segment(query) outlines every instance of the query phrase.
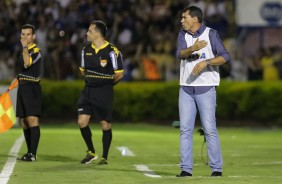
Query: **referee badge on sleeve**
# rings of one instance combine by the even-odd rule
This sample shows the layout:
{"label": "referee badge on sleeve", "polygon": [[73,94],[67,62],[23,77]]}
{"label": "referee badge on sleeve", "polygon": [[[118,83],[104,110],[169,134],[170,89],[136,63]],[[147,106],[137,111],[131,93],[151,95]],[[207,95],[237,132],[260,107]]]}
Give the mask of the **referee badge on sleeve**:
{"label": "referee badge on sleeve", "polygon": [[100,63],[100,64],[103,68],[104,67],[107,65],[107,60],[102,60],[101,58]]}

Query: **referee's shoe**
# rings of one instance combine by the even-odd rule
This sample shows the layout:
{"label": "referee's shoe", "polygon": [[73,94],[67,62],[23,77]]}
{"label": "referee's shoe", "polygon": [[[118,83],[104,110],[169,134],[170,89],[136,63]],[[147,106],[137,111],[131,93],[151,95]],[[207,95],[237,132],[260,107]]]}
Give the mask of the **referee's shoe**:
{"label": "referee's shoe", "polygon": [[107,165],[108,163],[108,161],[104,158],[102,158],[98,163],[98,165]]}
{"label": "referee's shoe", "polygon": [[87,153],[84,159],[82,160],[81,161],[82,164],[88,164],[92,162],[93,161],[98,159],[98,155],[95,153],[90,152],[92,151],[87,151]]}
{"label": "referee's shoe", "polygon": [[21,158],[22,161],[33,162],[31,161],[36,161],[36,156],[31,153],[26,153],[28,154],[24,154]]}

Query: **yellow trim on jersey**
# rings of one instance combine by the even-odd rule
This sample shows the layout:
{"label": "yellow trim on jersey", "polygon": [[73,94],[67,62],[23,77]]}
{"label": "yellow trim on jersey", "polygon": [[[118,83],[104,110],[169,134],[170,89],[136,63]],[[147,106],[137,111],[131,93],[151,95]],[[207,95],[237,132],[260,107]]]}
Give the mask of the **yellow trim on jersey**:
{"label": "yellow trim on jersey", "polygon": [[[31,44],[29,47],[28,45],[28,50],[33,49],[33,53],[37,53],[41,50],[38,48],[37,48],[35,43]],[[30,60],[29,65],[30,67],[33,63],[33,61],[31,56],[29,56]]]}
{"label": "yellow trim on jersey", "polygon": [[33,47],[33,52],[36,53],[37,53],[41,50],[39,48],[35,47],[34,49]]}
{"label": "yellow trim on jersey", "polygon": [[110,47],[113,49],[117,56],[119,55],[119,49],[118,51],[117,47],[113,46]]}
{"label": "yellow trim on jersey", "polygon": [[108,79],[114,79],[114,77],[112,76],[106,76],[92,75],[87,75],[84,77],[89,78],[95,78]]}
{"label": "yellow trim on jersey", "polygon": [[33,49],[31,48],[36,47],[36,44],[33,43],[32,45],[28,46],[28,50]]}
{"label": "yellow trim on jersey", "polygon": [[24,77],[20,77],[18,78],[21,82],[21,80],[28,81],[39,82],[40,80],[41,79],[36,79]]}
{"label": "yellow trim on jersey", "polygon": [[115,70],[114,73],[120,73],[124,72],[124,70]]}
{"label": "yellow trim on jersey", "polygon": [[32,58],[33,57],[29,56],[30,62],[29,64],[31,67],[32,63]]}
{"label": "yellow trim on jersey", "polygon": [[109,42],[105,41],[105,44],[103,45],[99,48],[95,48],[94,44],[92,42],[91,46],[95,51],[97,54],[99,50],[103,49],[109,45]]}
{"label": "yellow trim on jersey", "polygon": [[85,69],[81,67],[79,67],[79,70],[83,72],[85,71]]}

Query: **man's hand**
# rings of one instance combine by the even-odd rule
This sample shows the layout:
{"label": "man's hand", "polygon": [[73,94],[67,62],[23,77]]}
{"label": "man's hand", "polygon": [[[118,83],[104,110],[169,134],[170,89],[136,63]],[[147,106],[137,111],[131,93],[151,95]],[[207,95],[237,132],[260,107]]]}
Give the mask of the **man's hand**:
{"label": "man's hand", "polygon": [[193,75],[198,75],[203,69],[207,67],[207,65],[208,65],[206,61],[204,61],[206,60],[202,61],[196,64],[192,71]]}
{"label": "man's hand", "polygon": [[204,40],[200,40],[199,42],[199,38],[197,38],[194,44],[186,49],[182,49],[180,52],[180,58],[181,58],[185,59],[190,57],[192,53],[201,49],[207,46],[208,42]]}
{"label": "man's hand", "polygon": [[123,72],[118,72],[120,73],[115,73],[114,76],[114,85],[115,85],[123,78],[124,74]]}
{"label": "man's hand", "polygon": [[208,42],[204,40],[199,40],[199,38],[197,38],[197,39],[193,45],[192,46],[192,51],[197,51],[207,46]]}

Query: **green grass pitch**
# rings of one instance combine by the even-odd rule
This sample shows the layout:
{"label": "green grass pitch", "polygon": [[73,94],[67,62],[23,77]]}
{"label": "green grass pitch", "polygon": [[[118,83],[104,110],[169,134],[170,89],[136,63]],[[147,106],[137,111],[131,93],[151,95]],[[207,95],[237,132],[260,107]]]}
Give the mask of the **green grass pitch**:
{"label": "green grass pitch", "polygon": [[[16,162],[13,172],[10,176],[8,184],[27,184],[31,183],[38,184],[44,183],[73,184],[89,183],[106,184],[132,184],[138,183],[142,184],[155,183],[174,183],[221,184],[237,184],[246,183],[251,184],[282,183],[282,146],[281,141],[282,129],[276,129],[228,128],[219,128],[219,131],[224,162],[223,173],[223,177],[217,178],[213,178],[209,177],[211,173],[210,168],[202,162],[201,153],[201,149],[203,137],[199,135],[195,128],[194,141],[194,165],[193,177],[185,178],[176,178],[175,175],[179,173],[179,129],[171,127],[143,124],[113,124],[113,140],[109,155],[109,165],[96,165],[97,161],[88,165],[84,165],[80,164],[80,160],[85,156],[86,147],[80,134],[80,131],[75,123],[60,125],[47,125],[45,124],[41,126],[41,137],[38,152],[38,159],[36,162],[28,163],[20,161]],[[0,173],[9,158],[9,152],[15,141],[22,133],[21,128],[14,128],[0,135]],[[102,156],[101,130],[97,124],[91,124],[93,140],[98,155]],[[122,146],[126,147],[133,152],[136,156],[122,156],[121,152],[116,148]],[[26,146],[24,142],[18,154],[19,157],[26,152]],[[136,165],[141,165],[146,166],[147,171],[138,171]]]}

